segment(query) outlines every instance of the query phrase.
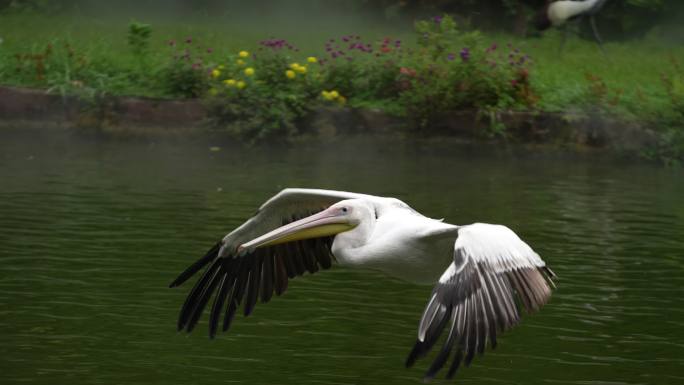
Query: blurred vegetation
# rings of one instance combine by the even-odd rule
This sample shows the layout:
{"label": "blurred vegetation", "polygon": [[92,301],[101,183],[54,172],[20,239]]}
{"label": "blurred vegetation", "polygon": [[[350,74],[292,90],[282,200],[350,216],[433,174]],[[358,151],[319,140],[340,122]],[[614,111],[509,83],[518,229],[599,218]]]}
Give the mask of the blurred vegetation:
{"label": "blurred vegetation", "polygon": [[[391,20],[424,18],[434,14],[447,13],[457,14],[462,19],[458,22],[466,22],[480,29],[505,31],[520,34],[532,33],[527,26],[529,17],[550,0],[347,0],[343,2],[333,2],[322,0],[254,0],[247,4],[237,0],[122,0],[115,2],[104,2],[100,0],[0,0],[0,12],[37,12],[50,13],[78,11],[91,14],[116,13],[131,9],[149,13],[170,16],[186,15],[189,13],[224,14],[239,10],[248,9],[258,15],[280,7],[315,10],[326,10],[332,12],[349,10]],[[677,24],[684,11],[684,2],[677,0],[610,0],[598,16],[599,23],[605,30],[606,37],[613,39],[622,39],[642,36],[656,25]],[[585,25],[584,31],[589,37],[589,30]]]}
{"label": "blurred vegetation", "polygon": [[[659,131],[662,143],[643,154],[652,158],[671,160],[684,158],[684,89],[682,33],[682,3],[668,0],[612,0],[601,13],[597,24],[607,38],[606,55],[602,55],[581,22],[577,26],[578,37],[570,39],[561,54],[558,30],[536,36],[526,22],[544,0],[376,1],[355,0],[341,4],[311,0],[276,1],[254,0],[246,7],[235,2],[213,0],[195,1],[139,1],[125,9],[126,1],[114,4],[83,0],[56,1],[0,0],[0,84],[47,88],[51,91],[96,99],[112,95],[134,95],[166,98],[205,97],[213,112],[215,123],[251,141],[297,133],[298,124],[314,107],[327,105],[377,108],[412,119],[415,127],[425,130],[444,110],[475,109],[485,112],[501,109],[598,112],[638,121]],[[443,10],[452,16],[441,19]]]}

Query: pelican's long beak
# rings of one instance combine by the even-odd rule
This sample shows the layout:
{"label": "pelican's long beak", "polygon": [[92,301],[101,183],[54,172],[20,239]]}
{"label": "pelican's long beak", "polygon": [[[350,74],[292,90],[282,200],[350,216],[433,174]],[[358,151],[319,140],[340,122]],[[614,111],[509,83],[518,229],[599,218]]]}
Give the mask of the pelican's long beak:
{"label": "pelican's long beak", "polygon": [[274,245],[293,241],[334,235],[354,228],[357,224],[351,224],[346,216],[339,214],[338,209],[326,210],[283,226],[241,245],[237,250],[248,250],[260,247]]}

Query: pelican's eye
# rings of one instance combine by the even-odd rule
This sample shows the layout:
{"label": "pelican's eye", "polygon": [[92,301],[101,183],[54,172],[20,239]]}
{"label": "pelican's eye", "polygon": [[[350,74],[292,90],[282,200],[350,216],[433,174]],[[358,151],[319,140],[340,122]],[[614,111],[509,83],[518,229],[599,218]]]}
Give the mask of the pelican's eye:
{"label": "pelican's eye", "polygon": [[348,211],[347,207],[342,207],[341,210],[343,213],[349,212]]}

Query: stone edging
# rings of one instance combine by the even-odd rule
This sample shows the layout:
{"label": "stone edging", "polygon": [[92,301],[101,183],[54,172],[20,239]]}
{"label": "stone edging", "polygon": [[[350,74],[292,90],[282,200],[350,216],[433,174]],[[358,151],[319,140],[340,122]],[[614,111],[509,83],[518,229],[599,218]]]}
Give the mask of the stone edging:
{"label": "stone edging", "polygon": [[[62,96],[48,93],[44,90],[0,86],[0,121],[8,122],[17,121],[73,127],[97,128],[117,132],[125,132],[129,134],[198,133],[206,131],[207,107],[199,100],[167,100],[132,97],[112,97],[96,102],[89,102],[74,96]],[[566,113],[501,111],[496,114],[496,120],[505,126],[508,137],[516,141],[528,143],[546,143],[578,145],[597,148],[608,148],[624,151],[637,151],[655,145],[658,139],[656,134],[636,123],[620,121],[599,115],[593,116],[577,112]],[[306,120],[305,125],[320,136],[327,137],[348,134],[387,134],[407,131],[406,119],[394,117],[380,111],[343,108],[319,108]],[[491,125],[490,118],[471,111],[446,112],[429,131],[438,135],[485,139]]]}

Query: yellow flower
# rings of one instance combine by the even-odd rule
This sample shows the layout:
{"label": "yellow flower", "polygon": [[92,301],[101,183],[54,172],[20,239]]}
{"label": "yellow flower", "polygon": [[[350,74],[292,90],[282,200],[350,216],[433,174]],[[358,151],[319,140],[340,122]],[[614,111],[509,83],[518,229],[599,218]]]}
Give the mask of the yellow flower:
{"label": "yellow flower", "polygon": [[239,59],[236,61],[237,65],[242,66],[246,65],[245,64],[245,61],[241,59]]}
{"label": "yellow flower", "polygon": [[285,73],[286,77],[290,79],[291,79],[295,78],[296,74],[293,70],[287,70]]}
{"label": "yellow flower", "polygon": [[209,94],[212,96],[216,96],[218,92],[218,90],[214,88],[210,88],[212,89],[209,89]]}
{"label": "yellow flower", "polygon": [[340,95],[338,91],[334,90],[330,91],[322,90],[321,95],[325,100],[332,101],[337,99],[340,104],[342,104],[346,103],[346,98]]}
{"label": "yellow flower", "polygon": [[246,87],[246,82],[245,82],[241,80],[242,81],[237,81],[236,86],[238,89],[242,89]]}
{"label": "yellow flower", "polygon": [[211,72],[211,76],[214,78],[216,78],[220,76],[221,72],[221,71],[217,69],[213,69]]}
{"label": "yellow flower", "polygon": [[296,69],[300,66],[299,64],[295,62],[296,63],[292,63],[290,66],[291,69],[294,70],[298,70]]}
{"label": "yellow flower", "polygon": [[217,67],[219,70],[223,70],[225,68],[224,65],[220,65]]}
{"label": "yellow flower", "polygon": [[312,56],[307,58],[307,62],[311,63],[315,63],[317,62],[317,58]]}
{"label": "yellow flower", "polygon": [[244,50],[239,52],[239,57],[244,58],[248,57],[249,56],[249,52]]}
{"label": "yellow flower", "polygon": [[307,71],[307,67],[305,66],[299,66],[294,70],[302,74],[305,74]]}
{"label": "yellow flower", "polygon": [[254,75],[255,72],[253,68],[251,67],[249,67],[244,70],[244,74],[247,76],[251,76]]}
{"label": "yellow flower", "polygon": [[228,79],[224,80],[224,82],[225,85],[230,87],[235,86],[236,82],[234,79]]}

